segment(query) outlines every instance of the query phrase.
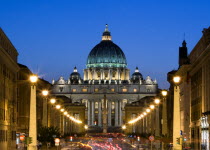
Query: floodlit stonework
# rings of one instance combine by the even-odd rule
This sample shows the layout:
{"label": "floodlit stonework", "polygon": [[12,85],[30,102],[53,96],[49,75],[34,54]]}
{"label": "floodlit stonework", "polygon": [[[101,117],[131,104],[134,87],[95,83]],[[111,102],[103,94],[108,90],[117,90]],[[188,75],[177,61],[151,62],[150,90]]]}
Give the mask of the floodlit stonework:
{"label": "floodlit stonework", "polygon": [[[152,79],[148,76],[144,79],[137,66],[134,73],[130,77],[130,71],[127,67],[127,63],[126,58],[123,52],[120,47],[115,44],[111,41],[111,35],[108,29],[107,25],[102,37],[102,41],[93,48],[89,54],[84,72],[84,78],[79,74],[76,67],[70,75],[68,79],[61,77],[57,80],[53,80],[52,95],[63,95],[70,98],[73,103],[81,103],[85,104],[86,108],[86,115],[85,122],[89,127],[88,129],[91,131],[102,132],[103,127],[107,125],[108,132],[115,130],[115,132],[121,131],[121,127],[125,122],[125,105],[139,100],[140,99],[147,96],[156,96],[158,87],[157,81]],[[102,120],[105,108],[107,111],[107,122]],[[104,100],[107,102],[104,105]]]}

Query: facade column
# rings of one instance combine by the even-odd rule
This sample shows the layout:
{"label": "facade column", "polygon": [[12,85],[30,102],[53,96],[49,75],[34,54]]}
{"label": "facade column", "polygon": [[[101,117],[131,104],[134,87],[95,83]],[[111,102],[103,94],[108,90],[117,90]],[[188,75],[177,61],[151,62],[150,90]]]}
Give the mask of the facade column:
{"label": "facade column", "polygon": [[60,114],[60,119],[61,117],[60,122],[60,129],[61,135],[64,135],[63,128],[63,123],[64,115],[62,114]]}
{"label": "facade column", "polygon": [[98,126],[99,126],[103,125],[101,124],[101,120],[102,116],[101,117],[102,113],[101,109],[102,111],[101,106],[101,101],[99,101],[98,104]]}
{"label": "facade column", "polygon": [[31,144],[29,144],[29,150],[37,150],[37,122],[36,107],[36,87],[35,85],[31,85],[31,89],[30,102],[30,111],[29,126],[29,137],[33,137],[31,138],[33,139]]}
{"label": "facade column", "polygon": [[122,103],[120,99],[119,104],[119,126],[122,126]]}
{"label": "facade column", "polygon": [[120,80],[120,72],[118,68],[117,69],[117,79]]}
{"label": "facade column", "polygon": [[154,111],[153,109],[150,113],[151,119],[151,134],[154,134],[154,113],[153,115]]}
{"label": "facade column", "polygon": [[167,125],[167,107],[166,109],[167,103],[165,96],[163,99],[163,105],[162,110],[163,108],[162,113],[162,134],[165,135],[168,133],[167,128],[168,130]]}
{"label": "facade column", "polygon": [[160,122],[159,115],[159,104],[156,109],[156,120],[155,118],[156,122],[155,124],[156,124],[155,134],[156,136],[160,136],[160,124],[159,120]]}
{"label": "facade column", "polygon": [[92,126],[94,126],[95,116],[95,103],[96,102],[92,101],[92,115],[91,118],[92,116],[91,122],[92,120]]}
{"label": "facade column", "polygon": [[141,119],[140,122],[140,133],[143,133],[143,119]]}
{"label": "facade column", "polygon": [[112,69],[109,69],[109,80],[112,80]]}
{"label": "facade column", "polygon": [[48,108],[47,104],[48,106],[47,102],[47,98],[44,98],[43,101],[43,111],[42,122],[43,126],[46,126],[47,128],[48,124],[48,111],[47,113],[48,109]]}
{"label": "facade column", "polygon": [[180,91],[179,86],[174,86],[174,105],[173,120],[173,140],[174,146],[173,144],[174,150],[179,150],[181,149],[181,145],[177,144],[176,139],[177,138],[181,137],[180,136]]}
{"label": "facade column", "polygon": [[119,112],[118,107],[118,101],[115,101],[115,126],[118,126],[118,120],[119,122],[118,117],[119,119],[118,110]]}
{"label": "facade column", "polygon": [[92,74],[92,79],[95,80],[96,80],[95,77],[95,69],[93,69]]}
{"label": "facade column", "polygon": [[145,120],[145,116],[143,119],[143,133],[146,133],[146,129]]}
{"label": "facade column", "polygon": [[108,101],[108,126],[111,126],[111,120],[112,106],[112,102],[110,101]]}
{"label": "facade column", "polygon": [[87,107],[88,111],[88,126],[92,125],[91,124],[91,107],[90,103],[91,103],[89,99],[88,102],[88,109]]}
{"label": "facade column", "polygon": [[51,125],[51,114],[52,110],[51,109],[51,105],[47,105],[48,109],[48,113],[47,111],[48,115],[47,113],[48,116],[47,119],[48,117],[47,124],[49,128]]}
{"label": "facade column", "polygon": [[100,78],[102,81],[103,77],[103,73],[101,68],[100,73]]}

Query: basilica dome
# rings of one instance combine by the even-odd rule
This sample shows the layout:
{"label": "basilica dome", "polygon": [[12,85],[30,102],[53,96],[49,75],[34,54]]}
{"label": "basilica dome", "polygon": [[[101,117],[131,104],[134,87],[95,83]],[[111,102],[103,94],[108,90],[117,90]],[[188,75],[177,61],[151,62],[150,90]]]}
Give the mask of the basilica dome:
{"label": "basilica dome", "polygon": [[109,30],[108,32],[108,27],[106,24],[106,28],[104,32],[103,31],[102,41],[94,47],[91,51],[88,56],[87,63],[87,68],[111,68],[109,67],[116,68],[126,68],[127,65],[126,58],[121,48],[111,41],[111,36]]}

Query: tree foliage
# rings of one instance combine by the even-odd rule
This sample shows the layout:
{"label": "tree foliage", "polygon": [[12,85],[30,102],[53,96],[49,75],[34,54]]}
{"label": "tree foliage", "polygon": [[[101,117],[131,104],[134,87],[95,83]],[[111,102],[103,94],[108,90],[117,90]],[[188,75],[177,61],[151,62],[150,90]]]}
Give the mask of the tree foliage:
{"label": "tree foliage", "polygon": [[38,128],[38,141],[43,142],[41,143],[45,144],[49,142],[53,144],[54,142],[54,138],[56,137],[60,137],[60,132],[58,127],[51,127],[41,126],[39,127]]}

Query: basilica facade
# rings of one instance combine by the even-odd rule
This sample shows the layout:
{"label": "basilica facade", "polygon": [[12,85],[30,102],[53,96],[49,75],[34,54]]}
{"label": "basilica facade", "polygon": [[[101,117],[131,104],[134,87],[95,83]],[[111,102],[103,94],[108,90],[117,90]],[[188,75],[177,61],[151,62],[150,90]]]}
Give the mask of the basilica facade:
{"label": "basilica facade", "polygon": [[[86,108],[86,115],[84,123],[88,125],[89,129],[93,128],[101,131],[108,132],[114,129],[121,128],[124,123],[125,125],[125,107],[127,103],[131,103],[139,100],[147,96],[156,96],[158,89],[158,85],[156,80],[153,80],[148,76],[144,79],[137,66],[133,74],[130,77],[130,71],[127,67],[126,57],[124,53],[119,46],[118,46],[112,41],[111,34],[108,29],[108,25],[107,24],[105,30],[102,35],[102,41],[93,48],[90,52],[87,59],[86,67],[84,70],[84,77],[82,78],[76,67],[70,75],[68,79],[61,77],[57,80],[53,80],[52,94],[57,96],[62,95],[70,98],[73,103],[81,103],[85,104]],[[78,114],[71,114],[76,118],[80,118]]]}

